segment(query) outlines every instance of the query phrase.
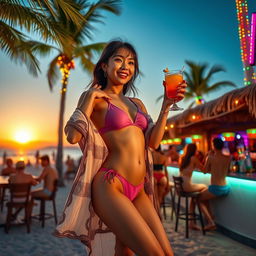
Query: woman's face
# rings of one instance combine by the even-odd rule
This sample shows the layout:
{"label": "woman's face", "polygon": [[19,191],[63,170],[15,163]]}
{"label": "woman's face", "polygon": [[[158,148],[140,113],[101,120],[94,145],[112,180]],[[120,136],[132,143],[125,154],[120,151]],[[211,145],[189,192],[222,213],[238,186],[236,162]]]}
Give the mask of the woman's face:
{"label": "woman's face", "polygon": [[121,48],[112,56],[111,56],[107,64],[103,64],[102,67],[104,72],[106,73],[108,81],[108,85],[123,85],[129,82],[132,78],[134,74],[135,70],[135,62],[133,54],[127,49],[125,48]]}

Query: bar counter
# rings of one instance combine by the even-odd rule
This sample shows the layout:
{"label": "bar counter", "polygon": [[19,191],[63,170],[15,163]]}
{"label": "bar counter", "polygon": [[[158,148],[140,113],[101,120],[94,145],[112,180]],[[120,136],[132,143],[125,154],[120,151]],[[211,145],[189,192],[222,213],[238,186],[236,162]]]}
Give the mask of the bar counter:
{"label": "bar counter", "polygon": [[[219,229],[224,233],[234,239],[254,248],[256,248],[256,177],[254,174],[246,175],[238,175],[232,173],[232,176],[227,176],[227,183],[231,186],[231,190],[228,196],[218,198],[211,201],[211,206],[215,217],[215,221]],[[195,183],[202,183],[208,185],[210,184],[210,174],[205,174],[198,171],[193,171],[192,182]],[[179,176],[179,170],[176,164],[172,166],[168,166],[167,168],[171,181],[173,176]]]}

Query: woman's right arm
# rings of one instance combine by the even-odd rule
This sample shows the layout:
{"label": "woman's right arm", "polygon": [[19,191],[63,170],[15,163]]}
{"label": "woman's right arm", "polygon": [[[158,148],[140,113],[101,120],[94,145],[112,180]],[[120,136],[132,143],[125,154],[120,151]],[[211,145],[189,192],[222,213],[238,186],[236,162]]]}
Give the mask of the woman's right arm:
{"label": "woman's right arm", "polygon": [[[110,99],[110,98],[105,92],[101,90],[101,86],[97,85],[92,86],[88,91],[83,93],[80,98],[78,102],[77,108],[81,110],[89,119],[93,111],[95,104],[95,99],[101,98],[105,98]],[[74,144],[80,141],[82,137],[82,134],[76,129],[70,126],[66,126],[65,131],[67,137],[67,141],[72,144]]]}

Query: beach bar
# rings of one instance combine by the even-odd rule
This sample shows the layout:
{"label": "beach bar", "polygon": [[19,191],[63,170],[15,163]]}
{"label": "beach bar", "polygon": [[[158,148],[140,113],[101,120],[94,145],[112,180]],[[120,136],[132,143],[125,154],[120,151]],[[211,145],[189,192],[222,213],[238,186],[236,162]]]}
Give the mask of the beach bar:
{"label": "beach bar", "polygon": [[[256,144],[256,85],[252,85],[234,90],[233,90],[214,100],[187,110],[180,114],[168,119],[163,144],[172,144],[175,140],[180,139],[180,143],[184,145],[188,141],[196,143],[199,150],[206,154],[211,147],[211,140],[215,137],[221,137],[225,142],[225,153],[232,156],[232,161],[229,174],[227,181],[231,187],[231,191],[229,195],[212,202],[212,206],[216,222],[218,226],[224,233],[237,240],[252,247],[256,248]],[[196,183],[203,183],[209,185],[210,181],[210,174],[205,174],[196,170],[193,174],[192,181]],[[173,165],[167,168],[170,176],[179,174],[179,170],[177,165]]]}

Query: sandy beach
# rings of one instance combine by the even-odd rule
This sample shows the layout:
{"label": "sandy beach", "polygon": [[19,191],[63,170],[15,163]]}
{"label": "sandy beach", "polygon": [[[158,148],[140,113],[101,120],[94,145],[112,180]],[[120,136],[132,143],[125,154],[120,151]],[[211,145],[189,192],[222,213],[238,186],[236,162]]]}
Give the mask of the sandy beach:
{"label": "sandy beach", "polygon": [[[11,226],[9,234],[5,234],[3,225],[5,221],[6,211],[6,206],[3,212],[0,213],[0,256],[75,256],[86,256],[84,246],[80,241],[63,238],[64,239],[57,238],[52,235],[55,225],[54,220],[50,219],[46,221],[45,228],[41,228],[40,223],[33,218],[31,226],[31,233],[27,235],[25,226]],[[204,236],[199,231],[190,231],[190,239],[184,239],[184,223],[182,220],[179,225],[179,232],[174,232],[174,221],[170,221],[170,207],[167,210],[167,220],[164,220],[164,226],[175,254],[175,256],[239,256],[243,255],[248,256],[252,256],[256,255],[256,250],[239,243],[223,235],[217,231],[209,232]],[[58,214],[59,216],[62,210],[68,193],[71,187],[71,182],[66,182],[66,186],[58,189],[56,201]],[[47,203],[47,212],[52,212],[52,207],[51,203]],[[39,205],[34,207],[33,214],[37,214],[39,211]],[[29,171],[35,174],[40,171],[33,169]]]}

